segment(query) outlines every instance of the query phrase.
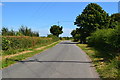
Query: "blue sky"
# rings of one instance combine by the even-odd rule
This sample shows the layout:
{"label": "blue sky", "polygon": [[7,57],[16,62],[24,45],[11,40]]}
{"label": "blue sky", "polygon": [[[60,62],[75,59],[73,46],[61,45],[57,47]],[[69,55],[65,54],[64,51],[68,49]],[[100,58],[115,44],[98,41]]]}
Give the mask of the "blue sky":
{"label": "blue sky", "polygon": [[[64,30],[63,28],[64,33],[61,35],[59,36],[71,36],[70,33],[71,31],[77,27],[78,26],[75,26],[73,22],[75,21],[76,17],[77,16],[78,16],[89,3],[87,2],[57,2],[59,3],[51,2],[4,2],[2,6],[2,26],[4,26],[10,29],[18,30],[21,25],[23,25],[27,26],[33,30],[34,31],[39,31],[41,37],[42,36],[47,36],[45,35],[49,34],[49,30],[51,26],[51,25],[55,25],[59,24],[57,22],[59,21],[61,26],[63,26]],[[98,4],[108,13],[111,15],[111,14],[119,12],[118,11],[118,3],[116,2],[100,2],[96,4]],[[1,5],[0,7],[1,9]]]}

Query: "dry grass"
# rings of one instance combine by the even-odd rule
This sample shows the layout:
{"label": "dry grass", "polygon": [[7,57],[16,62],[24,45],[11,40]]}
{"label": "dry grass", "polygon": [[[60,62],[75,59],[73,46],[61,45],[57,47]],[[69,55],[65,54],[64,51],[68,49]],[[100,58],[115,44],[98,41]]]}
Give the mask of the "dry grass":
{"label": "dry grass", "polygon": [[89,55],[92,60],[95,67],[96,67],[97,71],[100,75],[101,78],[119,78],[118,80],[120,80],[120,74],[119,68],[120,56],[116,56],[116,58],[112,59],[110,60],[112,61],[105,61],[103,57],[100,57],[97,55],[98,51],[97,51],[93,48],[92,47],[88,47],[87,44],[77,44],[77,46],[78,46]]}
{"label": "dry grass", "polygon": [[24,51],[22,52],[10,55],[0,57],[0,60],[7,59],[5,58],[9,58],[20,55],[27,53],[32,52],[34,51]]}
{"label": "dry grass", "polygon": [[[10,55],[3,56],[1,57],[0,55],[0,61],[2,60],[6,60],[4,59],[14,57],[16,56],[28,53],[32,52],[34,51],[24,51],[22,52]],[[58,42],[55,42],[46,46],[40,47],[33,50],[41,50],[45,48],[54,44]]]}

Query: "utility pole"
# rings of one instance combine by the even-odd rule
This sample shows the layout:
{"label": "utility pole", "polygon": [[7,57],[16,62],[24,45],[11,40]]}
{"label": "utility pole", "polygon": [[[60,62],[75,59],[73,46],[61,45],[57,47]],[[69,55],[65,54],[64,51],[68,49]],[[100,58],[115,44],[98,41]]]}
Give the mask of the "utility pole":
{"label": "utility pole", "polygon": [[118,3],[118,13],[120,13],[120,0]]}
{"label": "utility pole", "polygon": [[59,27],[59,23],[60,23],[58,20],[58,25]]}

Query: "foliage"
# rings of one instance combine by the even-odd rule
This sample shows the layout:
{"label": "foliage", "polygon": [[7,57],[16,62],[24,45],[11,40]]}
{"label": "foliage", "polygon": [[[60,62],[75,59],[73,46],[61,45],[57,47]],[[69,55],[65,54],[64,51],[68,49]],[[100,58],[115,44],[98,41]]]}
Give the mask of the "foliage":
{"label": "foliage", "polygon": [[[53,47],[54,46],[59,43],[59,41],[54,43],[50,45],[46,44],[47,46],[45,46],[46,47],[40,50],[31,50],[32,51],[25,54],[22,54],[22,55],[17,55],[18,56],[10,57],[10,58],[3,59],[1,63],[2,63],[2,66],[0,67],[4,68],[10,66],[12,64],[16,63],[16,61],[20,61],[25,59],[29,57],[35,56],[34,55],[39,53],[49,48]],[[44,46],[44,45],[43,46]]]}
{"label": "foliage", "polygon": [[111,17],[112,19],[113,17],[114,21],[116,21],[120,22],[120,13],[114,13],[116,14],[112,14]]}
{"label": "foliage", "polygon": [[104,28],[108,28],[109,26],[109,17],[107,13],[102,9],[103,8],[98,5],[94,3],[89,3],[91,4],[88,4],[86,8],[83,10],[82,14],[76,17],[76,20],[74,24],[78,26],[79,28],[80,26],[79,30],[82,37],[81,39],[85,39],[83,40],[85,44],[86,42],[86,37],[90,36],[91,33],[95,31],[95,30],[99,28],[100,29]]}
{"label": "foliage", "polygon": [[73,38],[71,37],[60,37],[60,40],[71,40]]}
{"label": "foliage", "polygon": [[54,35],[50,34],[46,37],[51,38],[54,40],[52,41],[58,41],[59,39],[60,38]]}
{"label": "foliage", "polygon": [[[22,36],[4,36],[6,37],[2,37],[2,49],[5,53],[6,51],[6,55],[7,53],[10,54],[12,54],[15,53],[15,52],[12,53],[12,50],[13,51],[20,49],[24,49],[37,46],[38,45],[43,45],[51,43],[56,41],[58,41],[52,38],[46,38],[36,37]],[[9,52],[11,51],[11,52],[11,53]]]}
{"label": "foliage", "polygon": [[76,36],[74,35],[77,34],[77,31],[75,30],[74,29],[71,33],[72,37]]}
{"label": "foliage", "polygon": [[2,35],[5,36],[29,36],[34,37],[32,36],[37,37],[39,37],[39,33],[31,30],[30,28],[23,26],[21,26],[19,30],[19,31],[10,30],[7,28],[3,27],[2,30]]}
{"label": "foliage", "polygon": [[20,32],[16,32],[16,36],[25,36]]}
{"label": "foliage", "polygon": [[80,39],[80,34],[75,34],[74,39],[75,42],[78,42]]}
{"label": "foliage", "polygon": [[109,28],[116,28],[114,27],[118,24],[116,23],[120,23],[120,13],[114,13],[116,14],[112,14],[110,17],[110,23]]}
{"label": "foliage", "polygon": [[89,45],[95,47],[95,48],[105,52],[105,51],[109,53],[105,56],[110,55],[114,56],[118,54],[112,54],[109,52],[114,52],[119,53],[120,51],[120,25],[117,25],[115,29],[104,29],[98,30],[95,32],[91,34],[93,35],[90,36],[88,41]]}
{"label": "foliage", "polygon": [[79,29],[77,27],[75,31],[74,29],[71,33],[72,36],[75,42],[76,42],[80,40],[81,36],[79,33]]}
{"label": "foliage", "polygon": [[8,30],[8,29],[4,27],[2,29],[2,35],[7,35],[8,33],[7,34]]}
{"label": "foliage", "polygon": [[19,32],[23,34],[25,36],[32,36],[39,37],[39,33],[37,32],[32,31],[31,29],[27,27],[21,26],[19,30]]}
{"label": "foliage", "polygon": [[50,31],[52,34],[58,37],[59,37],[59,35],[63,33],[62,29],[63,29],[62,25],[61,27],[56,25],[52,25],[54,26],[51,26]]}
{"label": "foliage", "polygon": [[15,35],[15,31],[11,30],[9,32],[8,28],[3,27],[2,30],[2,35],[5,36],[14,36]]}
{"label": "foliage", "polygon": [[[97,71],[99,74],[101,78],[107,78],[104,80],[108,79],[107,80],[111,79],[112,80],[119,80],[120,76],[120,56],[117,56],[112,59],[109,61],[105,61],[103,58],[103,57],[98,56],[97,52],[98,54],[98,52],[102,54],[104,54],[98,51],[92,47],[88,46],[88,44],[77,44],[77,46],[78,46],[88,54],[86,55],[89,55],[92,60],[94,65],[92,66],[95,66],[97,70]],[[108,58],[109,60],[109,56],[105,56]],[[104,52],[105,55],[107,52]],[[113,53],[116,54],[116,52]]]}
{"label": "foliage", "polygon": [[9,45],[12,43],[4,37],[3,39],[2,37],[2,50],[7,50],[11,47]]}
{"label": "foliage", "polygon": [[[81,42],[81,43],[85,43],[88,42],[88,47],[87,44],[76,44],[78,45],[91,57],[96,67],[98,72],[99,72],[101,77],[104,78],[115,78],[119,77],[120,79],[120,55],[119,57],[120,53],[120,13],[113,14],[110,16],[98,5],[94,3],[90,3],[92,4],[88,4],[87,6],[80,15],[76,17],[76,20],[74,24],[78,26],[79,28],[75,30],[72,31],[71,34],[73,37],[74,39],[75,37],[75,35],[80,34],[79,36],[80,36],[79,38]],[[81,46],[82,45],[83,45],[85,46]],[[117,57],[119,58],[116,58]]]}

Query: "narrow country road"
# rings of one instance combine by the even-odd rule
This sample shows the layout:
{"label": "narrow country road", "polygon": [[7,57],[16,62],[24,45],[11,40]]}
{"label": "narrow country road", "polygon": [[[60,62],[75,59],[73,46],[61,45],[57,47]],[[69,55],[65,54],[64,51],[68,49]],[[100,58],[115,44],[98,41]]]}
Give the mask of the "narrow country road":
{"label": "narrow country road", "polygon": [[23,61],[19,61],[19,62],[7,68],[2,70],[2,74],[3,78],[98,78],[98,76],[95,70],[92,66],[92,64],[88,57],[80,48],[75,45],[75,43],[68,41],[64,41],[58,44],[54,47],[47,50],[39,54],[27,59],[28,60]]}

